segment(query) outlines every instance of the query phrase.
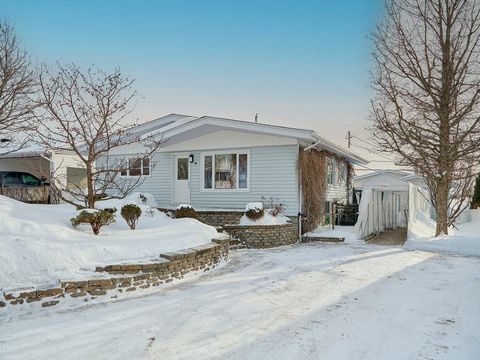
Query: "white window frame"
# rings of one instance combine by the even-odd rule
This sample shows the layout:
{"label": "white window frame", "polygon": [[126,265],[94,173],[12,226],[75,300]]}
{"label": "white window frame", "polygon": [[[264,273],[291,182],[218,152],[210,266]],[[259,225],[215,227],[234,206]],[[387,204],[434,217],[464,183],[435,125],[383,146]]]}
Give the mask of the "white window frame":
{"label": "white window frame", "polygon": [[[200,192],[250,192],[250,150],[228,149],[225,150],[217,150],[210,152],[202,152],[200,157],[201,159],[201,181]],[[237,157],[237,169],[236,189],[215,189],[215,155],[228,155],[231,154],[235,154]],[[247,188],[239,188],[239,181],[240,177],[239,170],[239,155],[246,154],[247,156]],[[205,156],[212,156],[212,189],[205,189]]]}
{"label": "white window frame", "polygon": [[[326,175],[327,179],[327,186],[330,185],[335,185],[336,183],[336,164],[334,160],[328,158],[327,163]],[[331,174],[332,174],[331,178],[332,182],[329,182],[329,168],[328,170],[330,163],[332,167],[332,170]]]}
{"label": "white window frame", "polygon": [[[336,164],[336,173],[335,175],[337,184],[345,184],[347,179],[347,167],[345,163],[337,161]],[[337,174],[339,175],[337,178]],[[339,171],[342,170],[342,172]]]}
{"label": "white window frame", "polygon": [[[127,175],[122,175],[120,171],[120,176],[123,178],[136,178],[141,176],[146,177],[150,177],[152,173],[152,161],[151,157],[138,157],[132,156],[131,158],[129,155],[127,159],[128,163]],[[139,175],[130,175],[130,161],[133,159],[141,159],[141,174]],[[149,174],[147,175],[144,174],[144,167],[143,160],[148,158],[149,160],[149,164],[148,168],[149,170]]]}

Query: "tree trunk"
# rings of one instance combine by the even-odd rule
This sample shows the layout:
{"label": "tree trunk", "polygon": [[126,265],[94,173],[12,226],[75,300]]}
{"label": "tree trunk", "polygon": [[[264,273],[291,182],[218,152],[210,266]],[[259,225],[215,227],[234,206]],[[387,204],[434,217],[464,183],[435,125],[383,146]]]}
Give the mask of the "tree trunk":
{"label": "tree trunk", "polygon": [[95,197],[93,183],[93,175],[92,166],[90,163],[86,164],[86,172],[87,192],[87,196],[86,198],[87,202],[86,206],[87,208],[91,208],[93,209],[95,205]]}
{"label": "tree trunk", "polygon": [[435,195],[435,201],[437,218],[436,223],[436,229],[435,236],[439,236],[442,233],[446,235],[448,234],[448,202],[449,188],[444,178],[439,180],[439,186],[437,187],[437,191]]}

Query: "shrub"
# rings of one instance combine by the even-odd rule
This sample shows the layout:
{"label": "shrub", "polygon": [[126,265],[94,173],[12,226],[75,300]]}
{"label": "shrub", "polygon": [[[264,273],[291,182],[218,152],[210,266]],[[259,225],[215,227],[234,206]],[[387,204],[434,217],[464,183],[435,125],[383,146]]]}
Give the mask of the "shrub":
{"label": "shrub", "polygon": [[262,218],[264,215],[263,203],[249,203],[248,205],[247,203],[245,214],[248,218],[252,220],[256,220]]}
{"label": "shrub", "polygon": [[98,235],[101,227],[115,222],[115,217],[114,213],[116,212],[116,208],[108,208],[101,210],[93,209],[81,210],[74,218],[70,219],[70,221],[74,227],[75,227],[81,224],[90,224],[92,230],[95,235]]}
{"label": "shrub", "polygon": [[262,201],[269,214],[270,214],[275,217],[284,213],[286,209],[284,202],[280,201],[276,198],[270,197],[271,198],[262,197]]}
{"label": "shrub", "polygon": [[124,205],[121,209],[121,215],[131,229],[134,230],[142,213],[142,211],[140,207],[135,204],[126,204],[128,205]]}
{"label": "shrub", "polygon": [[175,218],[196,218],[197,216],[196,210],[191,206],[189,205],[179,205],[176,209],[175,214]]}

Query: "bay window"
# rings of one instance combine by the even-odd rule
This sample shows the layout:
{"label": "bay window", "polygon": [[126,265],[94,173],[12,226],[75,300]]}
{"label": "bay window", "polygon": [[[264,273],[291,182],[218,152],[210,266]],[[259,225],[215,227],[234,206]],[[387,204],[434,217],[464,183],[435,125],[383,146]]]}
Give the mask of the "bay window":
{"label": "bay window", "polygon": [[223,190],[248,189],[249,184],[248,153],[219,153],[217,154],[208,154],[203,156],[203,189],[208,190]]}

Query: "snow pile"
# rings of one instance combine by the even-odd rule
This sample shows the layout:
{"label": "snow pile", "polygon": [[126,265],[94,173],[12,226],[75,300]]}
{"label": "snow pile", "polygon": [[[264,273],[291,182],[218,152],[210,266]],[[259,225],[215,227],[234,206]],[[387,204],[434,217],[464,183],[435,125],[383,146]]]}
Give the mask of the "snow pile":
{"label": "snow pile", "polygon": [[246,211],[251,210],[262,210],[263,208],[263,203],[261,202],[252,202],[247,204],[245,209]]}
{"label": "snow pile", "polygon": [[[159,257],[161,253],[208,243],[218,235],[214,227],[209,226],[190,218],[172,219],[156,209],[150,207],[151,199],[145,203],[134,194],[127,199],[98,202],[99,207],[117,207],[116,223],[103,227],[99,236],[93,235],[88,225],[81,225],[77,229],[73,228],[69,220],[76,214],[76,209],[69,205],[42,205],[22,203],[0,195],[0,289],[55,284],[58,279],[80,278],[87,271],[93,271],[95,267],[114,262],[122,262],[146,260]],[[136,230],[131,230],[119,213],[121,205],[133,201],[142,207],[142,214]]]}
{"label": "snow pile", "polygon": [[176,208],[176,210],[185,209],[190,209],[195,210],[195,209],[192,205],[188,204],[179,204]]}
{"label": "snow pile", "polygon": [[[282,225],[286,224],[290,222],[289,218],[281,214],[273,215],[269,209],[266,209],[263,216],[258,219],[251,219],[244,215],[240,218],[239,224],[247,226],[256,225]],[[253,202],[246,205],[245,211],[253,210],[258,211],[263,209],[263,202]]]}
{"label": "snow pile", "polygon": [[472,216],[473,221],[466,223],[457,225],[457,228],[453,228],[449,229],[449,235],[441,235],[437,237],[432,236],[432,225],[434,233],[435,222],[428,218],[422,220],[418,215],[415,224],[414,231],[404,245],[405,249],[414,249],[431,251],[468,256],[480,256],[480,219],[476,218],[475,211]]}
{"label": "snow pile", "polygon": [[334,229],[319,228],[314,231],[304,234],[304,236],[309,237],[329,237],[344,238],[346,243],[351,243],[360,241],[354,227],[352,226],[342,226],[336,225]]}

